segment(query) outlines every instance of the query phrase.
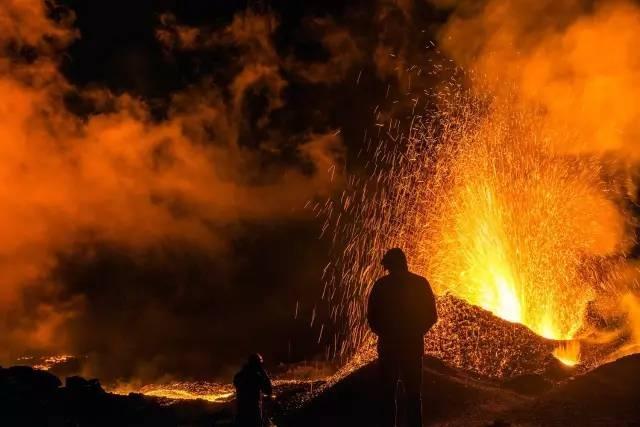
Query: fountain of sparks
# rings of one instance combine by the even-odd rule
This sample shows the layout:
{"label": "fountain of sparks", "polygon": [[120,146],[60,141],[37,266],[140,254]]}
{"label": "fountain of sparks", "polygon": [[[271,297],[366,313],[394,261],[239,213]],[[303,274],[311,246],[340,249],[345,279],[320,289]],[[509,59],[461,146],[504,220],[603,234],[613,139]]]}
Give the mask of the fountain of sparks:
{"label": "fountain of sparks", "polygon": [[[623,263],[628,231],[627,215],[617,202],[619,195],[603,159],[565,154],[553,148],[573,143],[571,130],[550,128],[537,118],[537,112],[501,102],[480,100],[468,94],[449,94],[439,102],[446,107],[424,116],[415,116],[404,133],[400,120],[381,125],[389,138],[378,145],[373,155],[373,174],[364,181],[351,180],[352,188],[326,207],[329,221],[337,217],[335,233],[343,251],[337,255],[327,279],[336,322],[347,326],[334,349],[336,355],[346,357],[359,354],[371,337],[366,326],[365,302],[369,286],[382,271],[377,267],[384,249],[401,246],[407,253],[413,270],[428,277],[437,295],[448,294],[482,308],[507,321],[522,324],[539,336],[552,340],[573,340],[586,332],[585,313],[590,302],[602,293],[612,292],[610,281]],[[580,343],[575,339],[569,347],[562,343],[556,351],[569,364],[576,364],[580,356]]]}

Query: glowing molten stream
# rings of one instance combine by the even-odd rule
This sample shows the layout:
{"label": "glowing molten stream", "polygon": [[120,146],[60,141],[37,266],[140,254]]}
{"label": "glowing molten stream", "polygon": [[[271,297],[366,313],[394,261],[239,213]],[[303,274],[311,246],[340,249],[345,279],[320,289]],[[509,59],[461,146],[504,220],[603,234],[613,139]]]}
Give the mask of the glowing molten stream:
{"label": "glowing molten stream", "polygon": [[563,343],[553,351],[553,356],[564,364],[571,367],[576,366],[580,361],[580,345],[579,341],[568,341]]}
{"label": "glowing molten stream", "polygon": [[486,309],[506,320],[523,324],[541,336],[561,340],[572,339],[582,326],[586,305],[594,296],[594,288],[603,284],[607,269],[607,256],[614,253],[623,235],[623,220],[614,203],[609,200],[599,164],[589,159],[557,154],[542,144],[546,137],[523,117],[502,118],[494,116],[495,120],[483,124],[443,154],[426,193],[431,195],[418,210],[418,223],[422,224],[418,264],[440,294],[448,292]]}

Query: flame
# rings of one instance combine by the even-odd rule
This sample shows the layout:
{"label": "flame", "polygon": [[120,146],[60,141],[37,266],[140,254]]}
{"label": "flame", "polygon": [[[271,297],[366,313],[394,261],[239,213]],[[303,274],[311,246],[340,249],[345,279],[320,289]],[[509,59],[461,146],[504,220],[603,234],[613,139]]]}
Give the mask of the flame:
{"label": "flame", "polygon": [[[372,267],[388,247],[403,247],[407,253],[411,269],[427,277],[437,295],[451,294],[511,322],[523,324],[538,335],[555,340],[571,340],[583,332],[586,308],[599,292],[612,290],[611,280],[624,262],[624,254],[628,244],[627,214],[619,202],[623,195],[610,169],[618,170],[601,157],[571,154],[555,149],[561,145],[576,145],[576,135],[569,129],[548,126],[537,110],[519,104],[515,98],[479,97],[474,93],[446,94],[450,106],[435,115],[415,118],[404,139],[407,143],[399,149],[390,149],[383,140],[378,148],[379,170],[363,187],[362,193],[342,197],[340,208],[357,220],[362,227],[336,228],[336,235],[346,237],[346,249],[337,261],[330,282],[343,286],[337,304],[347,318],[346,340],[339,352],[356,352],[369,338],[364,308],[350,303],[354,288],[366,298],[368,286],[382,272]],[[383,189],[377,192],[367,192],[371,181]],[[360,206],[352,202],[359,199],[365,201]]]}
{"label": "flame", "polygon": [[[610,281],[620,266],[630,239],[623,224],[630,219],[624,207],[636,191],[626,168],[638,159],[638,105],[626,101],[638,88],[638,55],[636,47],[640,10],[634,2],[599,2],[593,6],[578,2],[544,0],[540,2],[491,0],[471,14],[460,4],[440,33],[441,48],[475,77],[470,84],[476,92],[489,95],[489,114],[478,119],[476,128],[464,126],[458,150],[446,163],[447,174],[460,174],[462,178],[443,178],[441,183],[455,187],[444,196],[454,198],[441,212],[446,238],[430,235],[457,258],[441,267],[426,267],[422,270],[442,277],[442,287],[503,317],[523,323],[542,336],[554,339],[572,339],[583,327],[582,317],[587,303],[599,295],[610,295],[637,287],[634,279],[613,287]],[[479,277],[458,279],[448,271],[470,270]],[[442,194],[440,183],[432,187]],[[458,229],[470,235],[461,237]]]}
{"label": "flame", "polygon": [[575,366],[580,363],[581,349],[580,342],[576,340],[562,342],[553,352],[553,356],[565,365],[571,367]]}
{"label": "flame", "polygon": [[[606,285],[607,272],[613,269],[609,258],[617,253],[624,235],[624,216],[610,199],[607,183],[602,179],[603,165],[588,158],[557,154],[546,141],[570,141],[571,134],[538,126],[534,113],[522,111],[512,105],[499,106],[478,124],[469,117],[461,117],[462,136],[445,134],[447,149],[439,152],[434,174],[425,177],[427,198],[411,206],[407,216],[420,226],[406,237],[418,240],[417,247],[410,249],[416,268],[429,277],[438,294],[449,292],[489,311],[506,320],[524,324],[539,335],[552,339],[572,339],[582,326],[586,306],[595,296],[594,289]],[[406,240],[401,245],[412,248],[411,240]]]}

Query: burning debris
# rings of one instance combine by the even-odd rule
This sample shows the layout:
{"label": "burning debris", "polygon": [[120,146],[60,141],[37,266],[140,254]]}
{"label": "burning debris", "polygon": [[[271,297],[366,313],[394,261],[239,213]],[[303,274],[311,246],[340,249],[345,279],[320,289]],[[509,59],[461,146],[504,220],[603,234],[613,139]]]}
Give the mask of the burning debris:
{"label": "burning debris", "polygon": [[[451,70],[454,77],[442,86],[421,94],[409,93],[411,115],[405,120],[377,113],[379,132],[366,141],[372,159],[369,178],[349,180],[350,188],[326,204],[327,229],[333,231],[338,250],[326,271],[327,296],[335,323],[342,326],[332,350],[336,356],[348,359],[369,342],[363,302],[375,277],[379,275],[378,260],[387,247],[400,247],[406,250],[413,271],[428,278],[437,294],[454,296],[510,322],[522,324],[552,346],[543,353],[552,353],[566,365],[592,367],[637,350],[636,304],[624,302],[638,293],[637,248],[637,179],[633,163],[622,143],[637,134],[637,108],[621,111],[619,99],[597,84],[607,75],[613,92],[635,91],[637,60],[630,64],[632,39],[637,39],[637,30],[624,31],[612,24],[639,20],[638,8],[622,2],[617,7],[600,5],[588,13],[572,2],[544,3],[532,10],[529,3],[489,1],[472,14],[461,3],[443,30],[442,48],[468,68]],[[471,354],[457,364],[500,376],[504,354],[519,354],[519,349],[505,348],[476,365]],[[610,52],[600,44],[603,56],[589,63],[584,41],[611,39],[621,48]],[[534,29],[534,38],[528,31],[531,17],[551,8],[557,13]],[[480,336],[500,346],[505,340],[486,329]],[[607,106],[621,114],[616,115],[593,115]],[[426,98],[424,110],[416,112],[417,98]],[[609,132],[616,127],[628,133],[624,135]],[[591,323],[590,316],[604,321]],[[556,71],[560,65],[570,73]],[[511,59],[516,65],[504,68]],[[494,366],[487,371],[478,365]]]}
{"label": "burning debris", "polygon": [[[627,226],[628,214],[620,205],[627,192],[619,190],[620,180],[611,169],[616,166],[591,157],[560,154],[547,143],[563,139],[572,144],[570,133],[541,126],[534,112],[501,103],[496,97],[484,101],[466,93],[449,93],[441,103],[451,99],[452,110],[414,118],[406,136],[396,127],[398,143],[391,146],[381,143],[376,152],[380,170],[351,195],[345,195],[328,209],[356,222],[334,228],[346,247],[334,264],[327,284],[337,288],[326,294],[334,298],[334,317],[349,328],[338,354],[356,353],[370,340],[364,320],[364,306],[354,302],[364,299],[378,270],[373,267],[385,247],[405,247],[414,271],[428,277],[437,294],[448,295],[482,308],[507,321],[525,326],[547,343],[524,348],[517,341],[508,341],[513,333],[496,332],[495,322],[482,323],[483,316],[459,317],[468,309],[451,309],[450,297],[441,298],[442,312],[452,317],[439,328],[451,328],[445,334],[435,334],[429,342],[441,350],[437,354],[455,365],[493,376],[505,376],[533,369],[515,367],[513,363],[541,362],[533,348],[541,348],[546,356],[554,352],[559,360],[575,366],[580,359],[580,339],[596,332],[601,327],[587,321],[587,310],[598,311],[595,301],[616,294],[617,281],[627,264],[625,254],[632,242]],[[452,336],[465,343],[465,332],[488,345],[490,352],[446,348]],[[595,314],[607,319],[611,310]]]}
{"label": "burning debris", "polygon": [[580,342],[576,340],[573,340],[561,343],[560,345],[554,349],[552,355],[562,363],[570,367],[573,367],[579,364],[581,359]]}
{"label": "burning debris", "polygon": [[140,386],[126,385],[117,386],[110,391],[114,393],[124,395],[131,393],[140,393],[148,396],[162,398],[168,401],[183,400],[193,400],[200,399],[205,401],[222,403],[231,401],[234,396],[234,390],[232,384],[224,384],[202,381],[188,382],[182,381],[163,384],[152,384]]}
{"label": "burning debris", "polygon": [[47,356],[39,358],[31,356],[25,356],[19,357],[17,361],[18,363],[27,364],[35,369],[47,371],[62,364],[64,364],[75,359],[75,357],[71,355],[56,355],[52,356]]}
{"label": "burning debris", "polygon": [[[619,342],[616,346],[601,346],[587,343],[583,344],[578,340],[562,341],[553,340],[542,337],[523,325],[505,320],[480,307],[474,306],[452,295],[446,295],[438,299],[439,322],[425,337],[425,354],[438,359],[450,366],[472,373],[481,377],[505,380],[533,374],[544,374],[558,369],[558,362],[572,369],[566,373],[576,374],[583,373],[606,361],[606,354],[612,355],[623,345]],[[372,339],[367,341],[353,359],[333,378],[329,378],[330,383],[340,379],[362,366],[376,359],[375,341]]]}

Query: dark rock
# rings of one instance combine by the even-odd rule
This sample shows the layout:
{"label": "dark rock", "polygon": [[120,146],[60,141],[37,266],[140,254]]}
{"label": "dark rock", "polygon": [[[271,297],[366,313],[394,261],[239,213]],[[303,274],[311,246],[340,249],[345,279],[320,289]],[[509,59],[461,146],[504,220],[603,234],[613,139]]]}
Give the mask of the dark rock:
{"label": "dark rock", "polygon": [[6,369],[0,369],[0,384],[5,386],[14,388],[16,392],[25,392],[37,394],[47,394],[52,392],[62,385],[59,379],[55,376],[45,371],[37,370],[27,366],[16,366]]}
{"label": "dark rock", "polygon": [[[440,366],[440,362],[425,359],[423,382],[423,409],[426,425],[506,427],[512,425],[543,426],[640,426],[640,406],[637,401],[640,393],[640,355],[633,355],[599,367],[589,372],[556,382],[543,375],[524,375],[504,381],[483,380],[467,372],[452,368]],[[279,426],[290,427],[322,427],[326,426],[345,427],[368,425],[374,426],[377,422],[378,385],[375,362],[347,375],[341,380],[315,397],[300,409],[289,414]]]}
{"label": "dark rock", "polygon": [[29,367],[20,366],[0,370],[0,427],[111,427],[115,426],[158,427],[175,427],[179,426],[210,427],[215,423],[230,420],[229,411],[222,405],[201,401],[196,404],[188,402],[177,402],[167,406],[162,400],[137,394],[126,396],[117,395],[105,392],[97,379],[86,379],[76,376],[68,377],[65,382],[66,387],[60,387],[61,383],[57,377],[47,372],[35,370]]}
{"label": "dark rock", "polygon": [[53,374],[61,378],[70,376],[75,375],[82,370],[82,363],[80,359],[75,357],[69,357],[63,361],[55,364],[48,370]]}
{"label": "dark rock", "polygon": [[537,400],[532,406],[524,408],[522,418],[527,419],[532,414],[542,414],[546,417],[554,420],[555,425],[588,425],[596,419],[602,425],[629,425],[640,422],[640,406],[637,401],[640,394],[640,354],[635,354],[601,366],[588,373],[576,377],[562,384]]}
{"label": "dark rock", "polygon": [[505,387],[522,394],[529,395],[538,395],[549,390],[554,386],[554,382],[542,375],[536,374],[528,374],[512,378],[504,382]]}
{"label": "dark rock", "polygon": [[539,374],[547,363],[553,359],[552,352],[556,344],[552,341],[539,336],[523,325],[506,321],[481,308],[470,304],[451,295],[446,295],[437,299],[439,321],[425,338],[425,349],[426,353],[446,362],[450,365],[488,377],[497,378],[510,378],[528,374]]}
{"label": "dark rock", "polygon": [[65,382],[65,386],[68,390],[73,392],[90,393],[105,393],[98,379],[91,379],[87,380],[79,376],[72,376],[66,378]]}
{"label": "dark rock", "polygon": [[[527,398],[503,389],[499,382],[479,378],[474,374],[448,366],[436,359],[426,356],[424,361],[423,384],[423,411],[426,424],[439,423],[450,425],[483,425],[496,418],[500,407],[504,405],[516,405],[526,402]],[[376,426],[379,420],[379,385],[377,365],[373,362],[347,375],[341,380],[321,393],[297,411],[292,413],[278,424],[286,427],[290,426],[321,427],[328,426],[341,427],[364,426]],[[457,424],[450,421],[463,414],[467,417],[463,422]],[[486,402],[500,402],[494,408]]]}
{"label": "dark rock", "polygon": [[576,374],[580,370],[575,366],[568,366],[554,358],[549,360],[546,366],[544,371],[544,375],[549,378],[556,380],[565,380]]}

